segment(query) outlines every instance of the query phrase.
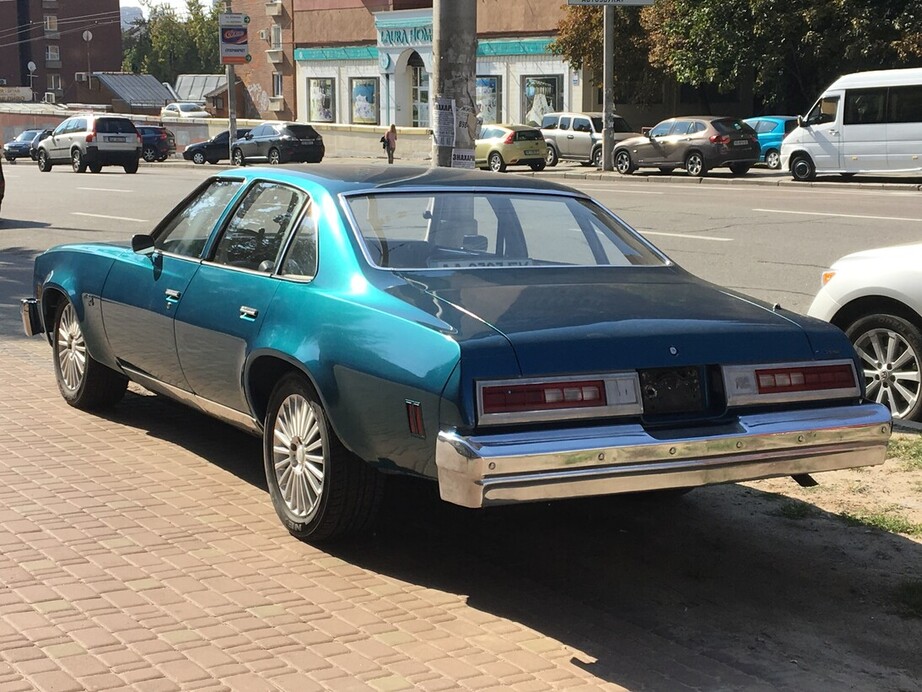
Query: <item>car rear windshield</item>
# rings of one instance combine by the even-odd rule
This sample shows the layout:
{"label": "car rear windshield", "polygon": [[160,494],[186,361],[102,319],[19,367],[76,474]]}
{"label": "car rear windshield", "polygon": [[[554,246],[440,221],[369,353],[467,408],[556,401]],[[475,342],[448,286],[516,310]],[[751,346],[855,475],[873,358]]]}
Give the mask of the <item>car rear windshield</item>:
{"label": "car rear windshield", "polygon": [[578,266],[616,266],[663,265],[667,261],[636,233],[597,204],[587,199],[558,194],[475,191],[467,192],[437,190],[429,192],[405,192],[347,196],[347,201],[355,232],[372,264],[382,268],[401,269],[461,269],[573,265]]}
{"label": "car rear windshield", "polygon": [[286,127],[286,131],[294,137],[300,139],[305,139],[316,138],[319,136],[315,129],[308,125],[291,125]]}
{"label": "car rear windshield", "polygon": [[751,126],[738,119],[726,118],[712,121],[712,125],[719,134],[727,135],[737,133],[754,134],[755,132]]}
{"label": "car rear windshield", "polygon": [[535,129],[533,130],[523,130],[517,131],[515,137],[516,141],[532,141],[543,140],[543,136],[539,130]]}
{"label": "car rear windshield", "polygon": [[96,122],[95,129],[97,133],[114,134],[135,134],[137,131],[134,125],[128,120],[117,118],[99,118]]}

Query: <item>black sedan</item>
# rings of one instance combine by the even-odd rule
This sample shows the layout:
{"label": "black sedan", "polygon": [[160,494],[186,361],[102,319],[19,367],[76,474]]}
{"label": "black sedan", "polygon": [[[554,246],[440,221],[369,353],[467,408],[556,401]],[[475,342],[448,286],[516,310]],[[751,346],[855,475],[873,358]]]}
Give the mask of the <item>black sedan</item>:
{"label": "black sedan", "polygon": [[[229,130],[224,130],[210,139],[205,141],[193,143],[187,146],[182,153],[184,160],[190,160],[197,164],[202,164],[206,163],[215,164],[222,160],[229,159]],[[250,128],[238,128],[237,137],[244,137],[250,132]]]}
{"label": "black sedan", "polygon": [[235,141],[232,152],[232,162],[239,166],[253,160],[259,160],[274,164],[290,162],[300,162],[317,163],[321,162],[325,153],[325,149],[322,137],[311,125],[293,122],[268,122],[257,126],[244,136]]}
{"label": "black sedan", "polygon": [[30,147],[35,137],[40,134],[44,130],[36,129],[22,131],[15,139],[3,145],[3,157],[8,161],[13,162],[19,158],[25,158],[30,156]]}

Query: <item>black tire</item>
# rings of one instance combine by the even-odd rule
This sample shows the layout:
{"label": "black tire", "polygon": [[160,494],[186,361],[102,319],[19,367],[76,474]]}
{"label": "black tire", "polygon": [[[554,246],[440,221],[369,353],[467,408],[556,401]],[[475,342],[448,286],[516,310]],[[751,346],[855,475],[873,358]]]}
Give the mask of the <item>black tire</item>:
{"label": "black tire", "polygon": [[768,168],[775,170],[780,169],[781,166],[780,151],[773,149],[766,151],[765,158],[765,162]]}
{"label": "black tire", "polygon": [[199,165],[204,165],[206,161],[205,153],[198,151],[193,154],[192,159],[193,163]]}
{"label": "black tire", "polygon": [[345,449],[330,425],[317,393],[307,379],[297,374],[289,374],[279,381],[270,398],[264,429],[264,464],[270,496],[279,519],[290,533],[301,540],[322,541],[358,533],[368,529],[378,508],[383,492],[384,476]]}
{"label": "black tire", "polygon": [[92,410],[111,407],[123,398],[128,382],[125,376],[94,360],[87,349],[75,308],[71,302],[63,300],[56,310],[52,340],[55,376],[61,395],[68,404],[81,410]]}
{"label": "black tire", "polygon": [[270,165],[277,165],[281,163],[281,156],[280,151],[274,147],[269,150],[267,157],[267,160]]}
{"label": "black tire", "polygon": [[72,168],[75,173],[84,173],[87,169],[87,163],[82,153],[79,149],[72,149],[71,156]]}
{"label": "black tire", "polygon": [[232,156],[231,160],[233,165],[238,166],[245,166],[245,158],[242,152],[239,148],[235,148],[232,152]]}
{"label": "black tire", "polygon": [[889,407],[894,418],[917,421],[922,419],[922,384],[916,379],[922,362],[922,331],[914,324],[899,316],[888,314],[873,314],[861,317],[845,327],[845,331],[859,356],[864,374],[867,397]]}
{"label": "black tire", "polygon": [[815,167],[809,156],[805,154],[797,154],[792,159],[790,163],[792,177],[798,181],[809,181],[814,179],[815,175]]}
{"label": "black tire", "polygon": [[664,174],[672,174],[673,170],[673,168],[669,167],[659,167],[659,171]]}
{"label": "black tire", "polygon": [[505,172],[507,167],[507,166],[500,153],[495,151],[490,153],[488,160],[488,165],[491,171],[496,172]]}
{"label": "black tire", "polygon": [[595,167],[598,168],[602,167],[603,163],[602,158],[602,150],[601,146],[594,148],[591,154],[590,164]]}
{"label": "black tire", "polygon": [[88,167],[91,173],[96,174],[100,173],[103,167],[101,163],[93,163],[88,165]]}
{"label": "black tire", "polygon": [[125,164],[123,168],[126,174],[133,174],[137,173],[139,166],[139,162],[136,160],[131,163]]}
{"label": "black tire", "polygon": [[544,170],[546,167],[546,161],[542,160],[543,161],[534,161],[529,164],[531,170],[536,172]]}
{"label": "black tire", "polygon": [[696,177],[704,177],[707,173],[707,166],[703,156],[699,151],[692,151],[687,156],[685,160],[684,166],[689,176]]}
{"label": "black tire", "polygon": [[741,176],[746,174],[750,170],[751,166],[750,164],[738,163],[732,163],[734,164],[729,164],[729,168],[732,174],[736,176]]}
{"label": "black tire", "polygon": [[844,179],[849,179],[853,178],[856,174],[855,172],[844,172],[839,175]]}
{"label": "black tire", "polygon": [[208,163],[212,165],[216,165],[219,161],[218,159],[208,159],[207,162]]}
{"label": "black tire", "polygon": [[52,170],[53,166],[45,150],[40,150],[37,155],[37,163],[38,167],[41,172],[49,172]]}
{"label": "black tire", "polygon": [[548,150],[546,158],[546,165],[549,167],[553,167],[557,165],[559,161],[559,157],[558,153],[556,149],[553,145],[548,145]]}
{"label": "black tire", "polygon": [[614,167],[621,175],[631,175],[636,168],[629,151],[626,149],[619,149],[615,151],[614,158]]}
{"label": "black tire", "polygon": [[142,158],[147,162],[155,162],[157,159],[157,153],[153,146],[145,146],[142,150]]}

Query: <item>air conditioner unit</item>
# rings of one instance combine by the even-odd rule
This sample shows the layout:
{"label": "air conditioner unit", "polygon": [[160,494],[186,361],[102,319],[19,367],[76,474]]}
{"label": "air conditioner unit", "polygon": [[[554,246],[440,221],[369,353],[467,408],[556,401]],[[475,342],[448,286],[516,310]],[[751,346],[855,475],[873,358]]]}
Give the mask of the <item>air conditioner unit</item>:
{"label": "air conditioner unit", "polygon": [[0,86],[6,86],[7,84],[7,79],[3,78],[0,78]]}
{"label": "air conditioner unit", "polygon": [[261,29],[258,33],[260,39],[265,40],[269,40],[269,30],[265,29]]}
{"label": "air conditioner unit", "polygon": [[56,103],[56,97],[54,92],[45,92],[43,100],[45,103]]}
{"label": "air conditioner unit", "polygon": [[75,72],[74,78],[76,82],[88,82],[88,72]]}

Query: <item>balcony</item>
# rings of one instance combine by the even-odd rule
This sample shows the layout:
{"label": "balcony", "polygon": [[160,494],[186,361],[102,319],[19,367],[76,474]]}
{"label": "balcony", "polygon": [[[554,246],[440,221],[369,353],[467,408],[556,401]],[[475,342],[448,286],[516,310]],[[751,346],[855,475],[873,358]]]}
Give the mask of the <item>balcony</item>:
{"label": "balcony", "polygon": [[273,96],[269,98],[270,110],[274,112],[279,112],[285,110],[285,101],[284,96]]}
{"label": "balcony", "polygon": [[284,52],[282,48],[273,48],[266,51],[266,53],[269,63],[274,65],[279,64],[284,62]]}
{"label": "balcony", "polygon": [[45,58],[45,67],[48,69],[61,69],[62,63],[60,59],[53,59]]}
{"label": "balcony", "polygon": [[265,4],[266,11],[266,15],[272,17],[278,17],[283,15],[284,11],[284,6],[282,0],[267,0]]}

